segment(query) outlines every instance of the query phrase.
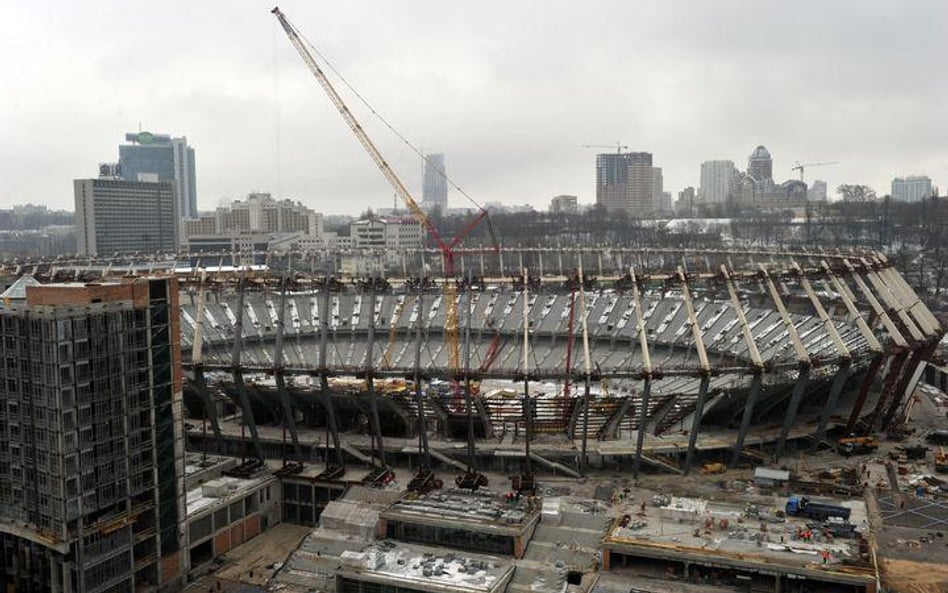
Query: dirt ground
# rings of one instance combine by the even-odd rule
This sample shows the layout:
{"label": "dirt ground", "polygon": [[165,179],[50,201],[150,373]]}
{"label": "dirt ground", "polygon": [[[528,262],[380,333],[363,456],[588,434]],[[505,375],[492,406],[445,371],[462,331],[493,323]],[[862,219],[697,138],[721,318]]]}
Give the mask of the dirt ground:
{"label": "dirt ground", "polygon": [[313,528],[285,523],[281,523],[249,541],[229,551],[224,557],[224,566],[216,572],[218,578],[240,582],[245,584],[264,585],[285,560],[289,551],[295,550],[303,539]]}
{"label": "dirt ground", "polygon": [[925,563],[902,560],[894,560],[885,559],[881,561],[884,580],[888,591],[895,593],[948,593],[948,564],[942,563]]}

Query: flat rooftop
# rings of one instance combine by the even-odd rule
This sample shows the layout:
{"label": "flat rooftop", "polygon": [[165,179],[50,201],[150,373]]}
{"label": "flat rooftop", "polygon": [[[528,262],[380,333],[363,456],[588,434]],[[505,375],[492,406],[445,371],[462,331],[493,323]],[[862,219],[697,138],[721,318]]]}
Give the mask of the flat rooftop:
{"label": "flat rooftop", "polygon": [[461,527],[473,531],[487,531],[519,535],[533,522],[538,518],[540,510],[539,503],[525,497],[518,500],[497,492],[482,490],[475,492],[456,489],[447,489],[420,495],[409,493],[397,501],[382,513],[382,519],[443,526]]}
{"label": "flat rooftop", "polygon": [[447,551],[443,549],[386,541],[370,544],[357,551],[346,551],[340,556],[343,562],[338,571],[339,577],[432,591],[462,591],[491,593],[503,590],[513,573],[514,565],[511,561],[485,555]]}
{"label": "flat rooftop", "polygon": [[189,518],[205,510],[233,502],[245,496],[256,487],[271,481],[276,483],[276,478],[269,474],[265,474],[261,476],[249,479],[245,479],[226,476],[217,477],[188,490],[187,495],[187,514]]}
{"label": "flat rooftop", "polygon": [[[800,572],[815,576],[817,570],[825,580],[848,580],[872,577],[871,566],[859,557],[859,539],[828,537],[814,531],[814,536],[809,542],[797,537],[797,530],[820,522],[800,517],[776,518],[777,510],[783,510],[786,497],[755,497],[753,503],[729,503],[698,498],[674,497],[657,506],[653,503],[643,511],[640,506],[626,506],[608,532],[604,542],[605,547],[620,554],[673,559],[685,559],[699,563],[704,559],[713,564],[731,564],[737,567],[754,565],[756,570],[766,572]],[[859,533],[868,534],[868,518],[865,502],[861,500],[836,500],[820,499],[813,502],[828,502],[852,509],[850,521]],[[825,565],[821,559],[824,552],[830,553]],[[750,504],[757,509],[750,513]]]}

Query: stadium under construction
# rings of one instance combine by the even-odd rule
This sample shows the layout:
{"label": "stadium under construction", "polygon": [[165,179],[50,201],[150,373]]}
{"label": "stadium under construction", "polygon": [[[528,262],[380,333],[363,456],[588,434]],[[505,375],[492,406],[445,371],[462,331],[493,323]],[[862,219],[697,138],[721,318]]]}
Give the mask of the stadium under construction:
{"label": "stadium under construction", "polygon": [[[179,267],[182,359],[190,379],[185,394],[192,445],[202,450],[305,464],[318,458],[332,467],[370,460],[376,466],[450,464],[458,467],[584,474],[589,465],[625,464],[636,473],[644,466],[688,473],[700,457],[739,463],[745,458],[780,457],[789,446],[820,444],[829,431],[870,433],[889,430],[904,416],[925,361],[942,336],[939,323],[885,257],[874,253],[684,252],[669,250],[522,250],[459,255],[468,275],[446,281],[407,275],[352,279],[293,271],[292,255],[279,262],[285,270]],[[35,274],[72,279],[102,275],[97,269],[58,262],[33,266]],[[401,270],[429,270],[424,253],[406,254]],[[143,270],[143,263],[123,262],[112,269]]]}
{"label": "stadium under construction", "polygon": [[[356,278],[333,274],[333,255],[271,254],[262,266],[201,265],[208,255],[167,259],[131,258],[3,264],[3,275],[20,278],[8,293],[30,292],[30,282],[107,287],[136,277],[177,276],[188,471],[185,568],[195,576],[249,540],[268,537],[278,522],[313,527],[301,541],[285,548],[265,582],[283,591],[370,591],[392,586],[408,591],[560,591],[564,584],[585,591],[627,590],[629,574],[655,584],[668,579],[758,590],[877,591],[880,572],[874,561],[868,490],[860,483],[819,485],[777,470],[763,470],[761,491],[708,494],[708,479],[668,484],[678,497],[640,488],[638,480],[733,470],[735,476],[782,458],[838,452],[841,436],[854,442],[900,433],[917,402],[916,384],[943,334],[940,323],[884,257],[875,253],[611,249],[458,251],[459,278],[429,278],[433,252],[404,252],[393,267],[402,273]],[[818,545],[802,536],[810,524],[769,512],[788,489],[840,497],[845,513],[853,540],[832,539],[841,526],[826,522]],[[822,567],[800,554],[825,554]]]}

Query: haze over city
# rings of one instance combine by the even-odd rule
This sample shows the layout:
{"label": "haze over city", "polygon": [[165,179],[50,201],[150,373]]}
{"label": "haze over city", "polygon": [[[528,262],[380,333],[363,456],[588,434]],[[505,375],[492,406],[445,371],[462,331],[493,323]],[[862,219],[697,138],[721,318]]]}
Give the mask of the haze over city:
{"label": "haze over city", "polygon": [[[416,144],[447,155],[448,173],[478,201],[545,206],[554,194],[575,194],[584,204],[595,201],[594,151],[581,145],[617,143],[653,153],[668,192],[698,185],[701,161],[726,158],[742,166],[753,147],[764,143],[773,154],[775,179],[795,178],[794,161],[839,161],[838,165],[808,172],[806,180],[827,179],[831,194],[840,183],[865,183],[884,195],[893,176],[923,173],[939,181],[948,178],[948,151],[945,147],[948,89],[938,45],[948,32],[948,5],[940,2],[773,3],[763,10],[760,2],[535,2],[478,4],[355,2],[318,4],[287,1],[281,7],[307,37],[383,115]],[[203,210],[258,190],[298,199],[318,211],[349,213],[392,205],[392,192],[286,42],[266,3],[244,1],[188,3],[47,2],[9,4],[0,28],[0,71],[6,91],[1,97],[0,206],[29,202],[73,208],[72,179],[95,176],[97,162],[113,160],[125,133],[141,129],[186,136],[196,150],[199,205]],[[349,97],[351,106],[413,192],[420,194],[421,161]],[[467,205],[452,191],[452,206]]]}

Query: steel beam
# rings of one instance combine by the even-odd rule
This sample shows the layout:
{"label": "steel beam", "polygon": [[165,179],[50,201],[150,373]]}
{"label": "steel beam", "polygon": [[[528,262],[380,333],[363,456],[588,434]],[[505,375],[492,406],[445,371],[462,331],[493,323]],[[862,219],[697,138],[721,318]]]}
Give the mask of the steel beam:
{"label": "steel beam", "polygon": [[791,428],[796,419],[796,415],[803,396],[809,384],[809,376],[810,368],[807,366],[801,367],[799,376],[793,390],[788,408],[781,429],[775,453],[775,459],[779,460],[782,456],[784,452],[785,444]]}
{"label": "steel beam", "polygon": [[[331,307],[331,284],[328,278],[324,278],[322,309],[319,313],[320,327],[319,358],[320,400],[326,411],[327,417],[327,424],[333,443],[336,461],[336,468],[344,468],[344,462],[341,442],[335,413],[335,409],[328,381],[328,344],[329,322]],[[331,469],[328,452],[327,453],[327,469]]]}
{"label": "steel beam", "polygon": [[696,405],[693,414],[692,428],[690,433],[685,463],[683,469],[683,474],[688,475],[693,464],[701,415],[703,414],[703,408],[707,398],[711,376],[707,374],[701,377]]}
{"label": "steel beam", "polygon": [[[806,276],[794,260],[793,264],[800,276],[799,280],[823,325],[825,330],[831,338],[837,352],[838,360],[838,369],[828,397],[820,416],[815,436],[817,444],[822,440],[830,416],[837,403],[842,390],[848,378],[852,355],[839,334],[835,325],[828,315]],[[840,290],[843,301],[848,301],[848,297]],[[863,322],[862,317],[857,315],[856,322]],[[873,340],[877,346],[878,342],[873,337]],[[836,280],[834,275],[832,280]],[[861,332],[864,327],[860,327]]]}
{"label": "steel beam", "polygon": [[467,294],[467,312],[464,333],[464,374],[465,404],[467,419],[467,437],[468,471],[477,472],[474,421],[474,413],[473,396],[471,392],[471,328],[473,309],[473,292],[471,288],[471,279],[468,275],[468,282],[463,294]]}
{"label": "steel beam", "polygon": [[689,441],[683,473],[687,475],[690,471],[693,461],[699,428],[707,397],[710,382],[711,368],[703,340],[702,330],[698,323],[691,296],[686,275],[680,266],[677,273],[681,283],[683,300],[691,327],[696,350],[698,354],[701,376],[698,397],[693,414],[692,428],[689,437]]}
{"label": "steel beam", "polygon": [[646,430],[657,437],[661,432],[660,426],[669,413],[674,409],[678,399],[677,393],[666,397],[653,414],[648,419]]}
{"label": "steel beam", "polygon": [[743,311],[743,307],[738,297],[735,285],[726,266],[722,264],[720,269],[727,287],[732,307],[736,314],[741,326],[743,339],[750,359],[753,376],[745,405],[740,428],[732,450],[731,461],[731,468],[739,462],[746,437],[761,388],[764,365],[752,333]]}
{"label": "steel beam", "polygon": [[859,274],[853,264],[849,260],[844,260],[844,264],[850,273],[851,277],[858,287],[875,314],[881,322],[893,341],[897,349],[908,348],[908,343],[902,333],[897,327],[871,290]]}
{"label": "steel beam", "polygon": [[838,402],[843,389],[850,375],[850,360],[841,361],[836,373],[826,402],[820,416],[814,438],[816,442],[815,449],[823,439],[829,419]]}
{"label": "steel beam", "polygon": [[890,309],[894,311],[902,326],[909,334],[913,344],[924,341],[924,336],[906,310],[900,297],[890,290],[890,289],[871,268],[868,263],[863,260],[863,263],[866,267],[865,275],[875,289],[877,293]]}
{"label": "steel beam", "polygon": [[782,425],[776,449],[775,456],[778,460],[782,456],[785,446],[785,442],[793,423],[796,419],[797,410],[807,387],[809,374],[812,362],[801,340],[794,324],[787,311],[782,298],[778,292],[768,271],[761,264],[760,268],[774,303],[780,314],[793,346],[799,366],[799,375],[793,390],[787,412]]}
{"label": "steel beam", "polygon": [[762,372],[755,372],[752,378],[744,408],[740,427],[737,438],[732,449],[730,468],[738,464],[743,453],[745,439],[751,424],[755,407],[760,394],[762,383]]}
{"label": "steel beam", "polygon": [[[584,287],[584,274],[582,262],[582,258],[580,257],[578,269],[579,295],[583,353],[584,357],[584,393],[582,403],[582,431],[580,465],[580,473],[585,475],[588,468],[588,459],[587,450],[588,444],[589,414],[592,368],[592,361],[590,355],[586,305],[586,297]],[[568,374],[572,369],[567,369]],[[575,421],[572,426],[575,427]]]}
{"label": "steel beam", "polygon": [[[637,430],[635,459],[633,469],[633,477],[637,478],[641,465],[645,434],[647,430],[647,419],[653,369],[651,361],[646,329],[642,311],[638,278],[634,268],[630,267],[630,276],[632,281],[633,303],[635,313],[642,360],[643,384],[642,393]],[[684,276],[682,272],[682,282],[684,283]]]}
{"label": "steel beam", "polygon": [[869,429],[869,433],[877,431],[881,425],[886,406],[888,404],[890,397],[894,397],[893,393],[905,367],[906,367],[909,360],[909,355],[911,351],[901,351],[891,358],[886,374],[885,381],[880,397],[872,414]]}
{"label": "steel beam", "polygon": [[829,317],[822,304],[812,287],[808,279],[797,264],[794,261],[793,264],[800,276],[799,281],[807,295],[817,315],[823,324],[825,330],[830,337],[836,349],[839,360],[851,360],[851,353],[844,343],[835,325]]}
{"label": "steel beam", "polygon": [[851,411],[846,427],[846,432],[850,433],[854,430],[855,426],[858,421],[868,395],[882,365],[884,359],[884,355],[880,354],[874,357],[866,371],[856,400]]}
{"label": "steel beam", "polygon": [[379,415],[377,396],[374,384],[374,373],[375,369],[374,350],[376,320],[375,319],[375,285],[373,281],[370,293],[369,324],[367,340],[366,362],[364,370],[367,390],[369,400],[371,429],[373,434],[373,453],[380,461],[383,468],[387,468]]}
{"label": "steel beam", "polygon": [[806,349],[801,340],[794,324],[788,313],[781,296],[777,290],[772,278],[766,268],[760,264],[760,270],[773,301],[782,319],[795,352],[798,365],[809,367],[812,366],[812,362]]}
{"label": "steel beam", "polygon": [[[215,436],[217,449],[223,451],[222,433],[216,407],[210,395],[204,374],[203,361],[203,335],[205,311],[205,286],[203,281],[199,286],[197,309],[197,317],[194,330],[192,352],[192,370],[194,377],[194,384],[205,407],[205,416],[210,420],[213,432]],[[202,280],[204,275],[202,272]]]}
{"label": "steel beam", "polygon": [[431,471],[431,460],[426,421],[424,410],[424,401],[422,385],[421,358],[423,335],[423,322],[424,314],[423,289],[419,289],[417,300],[418,312],[416,325],[415,358],[413,377],[415,384],[415,399],[417,415],[417,426],[419,442],[419,451],[422,467],[427,470]]}
{"label": "steel beam", "polygon": [[880,426],[881,430],[886,431],[889,429],[896,412],[902,403],[903,396],[908,397],[907,389],[911,380],[917,369],[924,359],[928,357],[933,351],[933,346],[937,345],[937,341],[931,346],[918,347],[914,350],[901,371],[901,375],[895,387],[890,395],[891,398],[882,416]]}
{"label": "steel beam", "polygon": [[830,280],[843,301],[851,319],[854,321],[862,336],[866,341],[870,350],[877,355],[883,353],[883,347],[869,327],[862,315],[854,303],[854,298],[848,286],[835,275],[825,260],[820,261],[825,273]]}
{"label": "steel beam", "polygon": [[259,437],[257,426],[254,419],[252,409],[243,376],[243,368],[241,364],[242,342],[242,330],[244,311],[244,299],[245,287],[243,274],[242,273],[238,283],[238,300],[235,327],[235,335],[231,359],[232,369],[231,369],[237,395],[237,402],[242,411],[242,424],[250,429],[252,445],[257,459],[263,461],[265,457]]}
{"label": "steel beam", "polygon": [[941,325],[931,312],[920,299],[917,294],[908,284],[900,273],[886,262],[883,257],[881,264],[885,267],[877,273],[896,295],[901,297],[904,306],[912,316],[925,334],[931,338],[936,337],[941,338]]}
{"label": "steel beam", "polygon": [[284,427],[290,431],[295,460],[301,462],[302,457],[296,425],[290,397],[285,383],[284,370],[284,357],[283,346],[285,330],[287,287],[288,280],[285,276],[281,284],[280,303],[277,317],[277,333],[275,341],[274,364],[274,379],[282,407]]}
{"label": "steel beam", "polygon": [[523,322],[523,337],[522,360],[523,381],[524,391],[522,409],[525,421],[525,429],[526,435],[525,442],[524,475],[532,482],[532,461],[530,453],[533,428],[533,413],[534,407],[529,394],[529,319],[528,274],[526,268],[521,267],[523,282],[522,298],[523,302],[522,314]]}

